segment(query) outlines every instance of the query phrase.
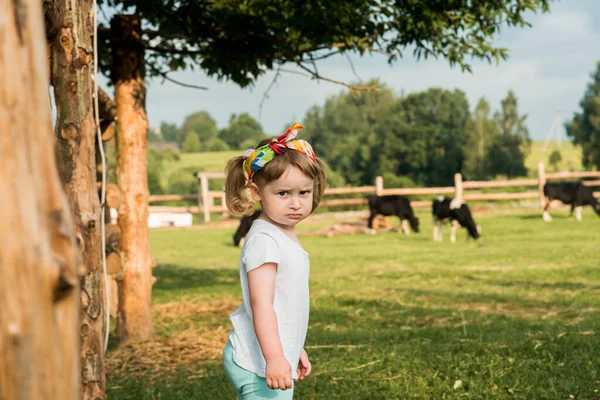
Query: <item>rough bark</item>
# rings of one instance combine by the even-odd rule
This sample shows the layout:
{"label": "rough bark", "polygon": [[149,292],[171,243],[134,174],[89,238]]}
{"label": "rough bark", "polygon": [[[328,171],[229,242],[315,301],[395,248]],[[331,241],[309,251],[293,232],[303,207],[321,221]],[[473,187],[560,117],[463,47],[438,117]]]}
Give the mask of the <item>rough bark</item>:
{"label": "rough bark", "polygon": [[41,2],[30,0],[0,0],[0,194],[0,312],[0,398],[4,400],[31,399],[52,399],[75,400],[79,399],[79,346],[78,329],[79,297],[77,269],[80,264],[74,238],[74,230],[68,205],[57,171],[55,153],[55,144],[48,101],[48,79],[45,35]]}
{"label": "rough bark", "polygon": [[44,0],[43,2],[44,18],[46,37],[49,40],[53,39],[60,30],[62,23],[63,17],[61,8],[59,5],[57,0]]}
{"label": "rough bark", "polygon": [[91,74],[93,53],[92,42],[93,27],[92,22],[92,2],[83,0],[75,3],[71,0],[56,0],[62,16],[59,31],[52,42],[51,71],[55,98],[57,118],[55,128],[57,143],[59,173],[68,198],[76,231],[76,238],[83,260],[83,267],[80,273],[81,297],[81,309],[80,334],[82,344],[81,359],[82,399],[105,399],[106,384],[103,363],[104,335],[103,279],[101,257],[100,226],[101,210],[98,196],[96,174],[96,130],[93,113],[92,86]]}
{"label": "rough bark", "polygon": [[115,121],[116,115],[116,104],[109,96],[105,91],[98,87],[98,105],[100,122],[101,132],[105,132],[109,125]]}
{"label": "rough bark", "polygon": [[119,307],[117,328],[120,343],[147,340],[152,337],[151,291],[152,287],[152,258],[150,253],[148,223],[148,209],[149,193],[147,181],[147,137],[148,123],[145,110],[145,102],[146,92],[144,80],[144,48],[141,38],[141,20],[135,16],[116,15],[111,22],[111,29],[113,62],[112,79],[115,86],[115,101],[117,105],[116,121],[117,125],[117,165],[116,170],[117,180],[122,196],[118,211],[118,224],[122,232],[120,246],[122,264],[122,280],[119,286]]}

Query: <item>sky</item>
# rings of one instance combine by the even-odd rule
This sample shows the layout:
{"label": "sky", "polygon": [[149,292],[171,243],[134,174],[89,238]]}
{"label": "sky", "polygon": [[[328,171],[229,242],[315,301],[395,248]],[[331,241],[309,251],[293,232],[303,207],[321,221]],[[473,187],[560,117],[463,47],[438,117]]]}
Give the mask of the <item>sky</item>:
{"label": "sky", "polygon": [[[527,123],[531,138],[538,140],[546,139],[557,113],[564,123],[573,117],[573,113],[580,110],[579,103],[600,59],[600,0],[564,0],[552,3],[550,14],[530,14],[527,20],[533,25],[529,28],[504,28],[496,43],[509,49],[509,59],[498,64],[489,64],[475,60],[470,61],[473,73],[463,72],[457,67],[452,68],[443,58],[416,61],[408,50],[404,57],[390,66],[385,56],[350,56],[356,71],[355,75],[346,56],[331,57],[318,63],[319,73],[324,76],[347,82],[357,81],[356,75],[363,80],[378,78],[398,93],[423,91],[433,87],[464,90],[473,109],[481,97],[485,97],[495,111],[510,89],[517,95],[520,114],[528,114]],[[176,80],[206,87],[210,90],[189,89],[157,78],[149,81],[147,88],[147,112],[151,127],[158,127],[162,121],[181,125],[186,115],[196,111],[205,110],[211,114],[220,128],[226,127],[231,114],[247,112],[261,123],[266,133],[276,135],[282,133],[287,123],[302,120],[306,112],[312,105],[323,105],[327,97],[344,90],[342,86],[293,74],[283,73],[272,88],[260,111],[259,106],[265,92],[273,80],[274,72],[265,73],[251,88],[242,89],[233,82],[219,82],[198,71],[182,71],[170,75]],[[100,85],[106,88],[105,79],[99,79]],[[564,130],[561,137],[566,140]]]}

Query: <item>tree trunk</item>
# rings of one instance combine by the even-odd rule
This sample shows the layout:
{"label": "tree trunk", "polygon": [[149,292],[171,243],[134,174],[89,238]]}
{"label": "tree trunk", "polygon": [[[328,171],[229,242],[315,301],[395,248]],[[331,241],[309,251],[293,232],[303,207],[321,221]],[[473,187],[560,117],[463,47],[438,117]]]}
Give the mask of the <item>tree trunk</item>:
{"label": "tree trunk", "polygon": [[117,165],[116,170],[117,180],[122,196],[118,211],[118,224],[122,233],[120,245],[123,277],[119,289],[119,307],[117,329],[120,342],[148,340],[152,337],[151,292],[152,286],[152,260],[149,247],[148,210],[149,194],[147,180],[147,138],[148,124],[145,109],[145,98],[146,94],[144,78],[145,73],[143,44],[141,40],[141,20],[135,16],[116,15],[111,22],[113,64],[112,79],[115,86],[115,101],[117,105]]}
{"label": "tree trunk", "polygon": [[81,262],[76,252],[73,226],[67,200],[63,192],[56,167],[55,146],[48,100],[48,82],[46,43],[41,2],[30,0],[0,0],[0,113],[0,233],[0,398],[4,400],[31,399],[78,400],[80,380],[78,322],[79,314],[77,270]]}
{"label": "tree trunk", "polygon": [[52,43],[51,65],[57,116],[55,129],[56,133],[60,176],[68,198],[75,226],[77,242],[83,258],[83,267],[80,274],[81,296],[81,310],[80,333],[82,345],[81,354],[82,394],[84,399],[104,399],[106,384],[103,363],[104,340],[103,333],[104,322],[103,301],[103,274],[101,260],[100,226],[101,210],[98,196],[96,174],[96,129],[93,112],[91,71],[93,54],[92,41],[92,1],[78,1],[75,6],[71,0],[57,0],[63,17],[59,30]]}

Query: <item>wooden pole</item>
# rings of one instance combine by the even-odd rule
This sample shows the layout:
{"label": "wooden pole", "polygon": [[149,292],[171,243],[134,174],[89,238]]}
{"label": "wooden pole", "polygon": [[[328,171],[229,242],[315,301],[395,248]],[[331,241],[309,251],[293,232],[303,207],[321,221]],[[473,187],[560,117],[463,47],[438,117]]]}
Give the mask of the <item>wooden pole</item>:
{"label": "wooden pole", "polygon": [[76,233],[77,243],[83,259],[83,266],[80,270],[81,300],[80,326],[81,338],[81,377],[82,381],[81,392],[83,400],[105,400],[106,383],[104,367],[104,338],[105,310],[103,306],[104,286],[101,247],[101,218],[108,218],[101,213],[97,181],[96,136],[96,125],[94,120],[92,72],[92,54],[93,10],[91,1],[78,2],[76,6],[69,0],[55,0],[54,4],[63,17],[55,19],[57,33],[52,40],[51,51],[51,76],[56,107],[56,122],[55,129],[59,174],[68,198]]}
{"label": "wooden pole", "polygon": [[223,209],[222,215],[222,219],[228,219],[230,215],[229,216],[228,210],[226,204],[226,196],[224,191],[223,190],[221,197],[221,205]]}
{"label": "wooden pole", "polygon": [[122,234],[120,243],[121,259],[123,266],[123,278],[119,286],[119,308],[117,326],[117,333],[120,343],[149,340],[153,336],[151,297],[153,280],[152,273],[153,260],[150,251],[148,220],[148,207],[149,193],[147,177],[147,140],[148,122],[145,109],[145,74],[144,45],[141,39],[142,35],[141,18],[134,15],[114,15],[111,20],[112,54],[113,65],[112,76],[115,92],[117,132],[116,139],[118,157],[116,169],[117,183],[122,194],[118,212],[118,224]]}
{"label": "wooden pole", "polygon": [[209,196],[208,183],[208,177],[205,175],[201,175],[200,179],[201,183],[200,187],[201,191],[202,204],[204,215],[204,222],[210,222],[210,208],[212,200]]}
{"label": "wooden pole", "polygon": [[455,198],[459,200],[463,200],[463,189],[462,176],[459,172],[454,175],[455,189]]}
{"label": "wooden pole", "polygon": [[546,182],[545,172],[544,167],[544,163],[542,162],[538,162],[538,185],[539,193],[540,205],[541,209],[544,209],[546,205],[546,200],[544,194],[544,186]]}
{"label": "wooden pole", "polygon": [[202,189],[202,179],[200,179],[201,174],[197,174],[196,177],[196,178],[198,182],[198,213],[199,215],[202,211],[202,203],[204,200],[204,198],[202,194],[204,193]]}
{"label": "wooden pole", "polygon": [[384,189],[383,177],[381,176],[377,176],[376,179],[376,193],[379,197],[381,194]]}
{"label": "wooden pole", "polygon": [[[76,244],[74,222],[56,164],[56,138],[52,131],[51,115],[48,103],[48,66],[42,2],[33,0],[7,1],[0,0],[0,194],[0,306],[0,399],[7,400],[42,399],[76,400],[82,398],[79,391],[82,374],[80,366],[82,336],[88,332],[79,331],[80,306],[80,288],[78,273],[84,266]],[[76,49],[77,54],[86,50]]]}

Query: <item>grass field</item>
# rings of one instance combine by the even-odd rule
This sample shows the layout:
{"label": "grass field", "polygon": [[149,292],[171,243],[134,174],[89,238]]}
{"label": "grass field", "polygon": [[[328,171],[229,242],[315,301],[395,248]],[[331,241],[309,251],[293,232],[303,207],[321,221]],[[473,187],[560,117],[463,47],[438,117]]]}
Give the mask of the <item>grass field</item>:
{"label": "grass field", "polygon": [[[165,176],[169,176],[171,172],[180,169],[191,167],[195,167],[203,171],[224,171],[227,160],[233,157],[240,155],[241,151],[228,151],[226,152],[200,153],[182,153],[180,161],[167,164]],[[529,171],[529,175],[533,176],[537,174],[537,162],[542,161],[547,165],[546,170],[552,171],[548,164],[549,156],[556,147],[555,143],[551,142],[545,152],[540,151],[544,143],[540,141],[532,142],[531,151],[526,160],[525,164]],[[558,166],[560,170],[571,170],[578,171],[582,170],[581,157],[581,149],[575,146],[571,143],[566,141],[561,143],[560,149],[562,160]]]}
{"label": "grass field", "polygon": [[[433,243],[429,215],[420,210],[422,233],[408,237],[390,232],[372,236],[300,237],[311,257],[311,316],[306,346],[314,369],[312,375],[296,386],[295,399],[596,399],[600,397],[600,278],[598,248],[600,219],[587,209],[582,223],[566,219],[566,211],[555,211],[552,224],[545,224],[536,210],[499,210],[493,212],[478,210],[474,216],[484,229],[480,242],[466,241],[462,231],[455,246],[448,243],[448,228],[443,243]],[[108,399],[235,399],[235,395],[223,371],[220,354],[230,327],[228,316],[241,302],[238,267],[239,250],[230,244],[235,227],[212,226],[181,230],[151,230],[152,251],[158,265],[153,274],[158,278],[153,291],[156,340],[152,343],[124,349],[111,349],[108,358]],[[305,232],[333,222],[331,218],[303,222],[298,228]]]}
{"label": "grass field", "polygon": [[544,161],[547,172],[554,172],[552,168],[549,164],[549,158],[551,153],[557,149],[560,151],[562,160],[558,165],[558,171],[582,171],[583,167],[581,161],[582,155],[580,147],[574,146],[571,142],[563,141],[558,149],[555,142],[550,142],[545,152],[542,152],[543,141],[537,141],[532,143],[531,151],[526,160],[525,164],[528,170],[530,176],[537,176],[537,165],[539,161]]}

